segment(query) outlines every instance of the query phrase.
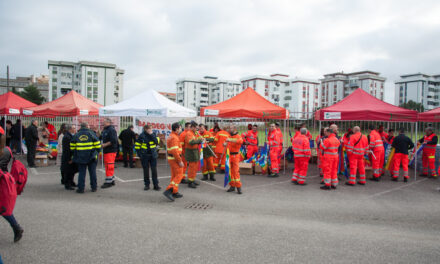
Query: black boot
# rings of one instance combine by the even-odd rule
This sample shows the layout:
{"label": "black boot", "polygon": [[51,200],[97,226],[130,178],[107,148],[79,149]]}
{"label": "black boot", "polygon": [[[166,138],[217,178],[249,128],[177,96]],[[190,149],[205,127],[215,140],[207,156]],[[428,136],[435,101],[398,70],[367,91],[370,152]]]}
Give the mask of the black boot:
{"label": "black boot", "polygon": [[208,174],[204,174],[202,180],[203,181],[207,181],[208,179]]}
{"label": "black boot", "polygon": [[369,179],[372,181],[374,181],[379,182],[380,180],[380,178],[378,177],[373,177]]}
{"label": "black boot", "polygon": [[184,177],[181,181],[181,184],[188,184],[188,180],[185,178]]}
{"label": "black boot", "polygon": [[210,180],[212,181],[216,181],[215,177],[215,173],[211,173],[210,176]]}
{"label": "black boot", "polygon": [[172,193],[172,189],[170,189],[166,190],[164,193],[163,191],[164,196],[170,200],[170,201],[174,201],[175,200]]}
{"label": "black boot", "polygon": [[195,186],[199,186],[200,184],[194,180],[193,183]]}
{"label": "black boot", "polygon": [[145,186],[144,189],[146,191],[147,191],[151,188],[149,186]]}
{"label": "black boot", "polygon": [[14,234],[14,243],[16,243],[21,240],[24,230],[20,227],[22,226],[17,225],[17,226],[13,228]]}
{"label": "black boot", "polygon": [[65,189],[68,190],[75,190],[75,188],[73,188],[73,187],[69,185],[65,185]]}
{"label": "black boot", "polygon": [[197,188],[197,187],[194,182],[189,182],[188,185],[189,188],[195,188],[193,189]]}
{"label": "black boot", "polygon": [[241,187],[237,187],[237,192],[238,194],[242,194]]}
{"label": "black boot", "polygon": [[332,185],[331,184],[331,189],[337,189],[337,187]]}
{"label": "black boot", "polygon": [[162,190],[161,189],[161,187],[159,186],[154,186],[153,190],[154,189],[156,191]]}
{"label": "black boot", "polygon": [[100,187],[103,189],[113,187],[113,184],[111,183],[105,183]]}
{"label": "black boot", "polygon": [[404,178],[404,182],[407,183],[408,182],[408,178]]}
{"label": "black boot", "polygon": [[323,190],[329,190],[332,188],[329,186],[323,185],[325,186],[321,186],[320,189]]}
{"label": "black boot", "polygon": [[173,194],[173,197],[176,198],[182,198],[183,196],[183,195],[177,192],[178,193]]}
{"label": "black boot", "polygon": [[391,181],[393,181],[397,182],[398,180],[397,176],[396,178],[392,178]]}
{"label": "black boot", "polygon": [[356,185],[348,182],[346,182],[345,185],[350,186],[354,186]]}
{"label": "black boot", "polygon": [[235,191],[235,187],[232,187],[232,186],[226,191],[229,192],[234,192]]}

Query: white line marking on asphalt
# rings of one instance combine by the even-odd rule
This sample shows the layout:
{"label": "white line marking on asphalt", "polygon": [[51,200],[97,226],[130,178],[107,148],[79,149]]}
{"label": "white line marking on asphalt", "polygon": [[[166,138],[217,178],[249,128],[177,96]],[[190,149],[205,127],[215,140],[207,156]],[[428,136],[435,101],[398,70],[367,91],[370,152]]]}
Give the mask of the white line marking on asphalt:
{"label": "white line marking on asphalt", "polygon": [[122,178],[120,178],[116,176],[114,176],[116,180],[120,181],[120,182],[124,183],[127,181],[120,179]]}
{"label": "white line marking on asphalt", "polygon": [[223,190],[226,188],[222,187],[221,187],[212,183],[205,181],[201,181],[199,182],[204,183],[217,188]]}
{"label": "white line marking on asphalt", "polygon": [[427,178],[424,179],[407,184],[406,184],[402,186],[391,189],[381,192],[368,196],[368,198],[371,198],[385,194],[398,190],[405,188],[412,185],[417,184],[419,183],[427,180]]}
{"label": "white line marking on asphalt", "polygon": [[[261,185],[253,186],[247,188],[245,189],[250,189],[262,187],[274,185],[290,182],[291,182],[291,179],[290,179],[286,181],[275,182]],[[306,180],[312,178],[320,177],[318,176],[320,175],[316,175],[314,176],[306,177]]]}

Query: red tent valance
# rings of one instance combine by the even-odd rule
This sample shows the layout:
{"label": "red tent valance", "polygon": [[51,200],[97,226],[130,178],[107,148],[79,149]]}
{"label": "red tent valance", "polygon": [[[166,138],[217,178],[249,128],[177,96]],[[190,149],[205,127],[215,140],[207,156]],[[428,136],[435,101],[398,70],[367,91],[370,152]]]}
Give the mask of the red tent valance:
{"label": "red tent valance", "polygon": [[250,87],[249,87],[239,94],[227,100],[211,106],[201,108],[200,114],[201,116],[225,118],[249,118],[272,119],[288,119],[289,115],[289,111],[272,103],[260,95]]}
{"label": "red tent valance", "polygon": [[419,113],[418,118],[419,116],[418,120],[421,122],[440,122],[440,107],[421,113]]}
{"label": "red tent valance", "polygon": [[22,109],[24,108],[37,106],[37,105],[17,95],[12,92],[7,92],[7,93],[0,95],[0,114],[3,115],[18,115],[22,114]]}

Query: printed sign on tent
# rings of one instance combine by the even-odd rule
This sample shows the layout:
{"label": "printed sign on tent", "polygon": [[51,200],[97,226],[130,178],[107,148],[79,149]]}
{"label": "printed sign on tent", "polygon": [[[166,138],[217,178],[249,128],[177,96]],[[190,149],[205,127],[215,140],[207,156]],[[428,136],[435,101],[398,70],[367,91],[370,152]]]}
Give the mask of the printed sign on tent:
{"label": "printed sign on tent", "polygon": [[172,128],[171,130],[171,125],[176,122],[179,122],[183,128],[186,122],[194,121],[198,123],[202,121],[202,117],[195,117],[191,118],[191,117],[186,118],[170,117],[165,118],[163,117],[135,117],[135,122],[134,129],[135,133],[141,134],[145,125],[151,125],[154,133],[159,134],[164,134],[167,138],[171,134]]}
{"label": "printed sign on tent", "polygon": [[341,112],[325,112],[324,115],[324,119],[327,120],[333,120],[337,119],[340,120],[341,118]]}
{"label": "printed sign on tent", "polygon": [[20,114],[20,111],[18,109],[10,108],[9,109],[9,114]]}
{"label": "printed sign on tent", "polygon": [[205,109],[204,111],[204,115],[207,116],[218,116],[219,114],[219,110]]}
{"label": "printed sign on tent", "polygon": [[[73,119],[78,121],[75,123],[77,127],[78,130],[80,125],[80,124],[84,122],[89,124],[90,129],[94,130],[95,131],[97,130],[102,131],[104,127],[104,120],[108,118],[112,121],[112,125],[115,127],[116,131],[120,131],[120,121],[119,117],[106,117],[86,116],[79,116]],[[126,128],[121,128],[124,129]]]}

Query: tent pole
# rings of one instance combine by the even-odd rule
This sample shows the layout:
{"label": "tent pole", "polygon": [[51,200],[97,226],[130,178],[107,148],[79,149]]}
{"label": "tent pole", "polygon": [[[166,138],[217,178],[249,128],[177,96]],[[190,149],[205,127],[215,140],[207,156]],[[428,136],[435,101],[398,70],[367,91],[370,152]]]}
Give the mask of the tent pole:
{"label": "tent pole", "polygon": [[[418,162],[417,157],[417,150],[415,153],[415,173],[414,178],[415,176],[415,182],[417,179],[417,160]],[[415,131],[416,137],[415,142],[417,143],[415,144],[417,147],[418,131],[418,122],[416,122],[415,125],[416,133]]]}

